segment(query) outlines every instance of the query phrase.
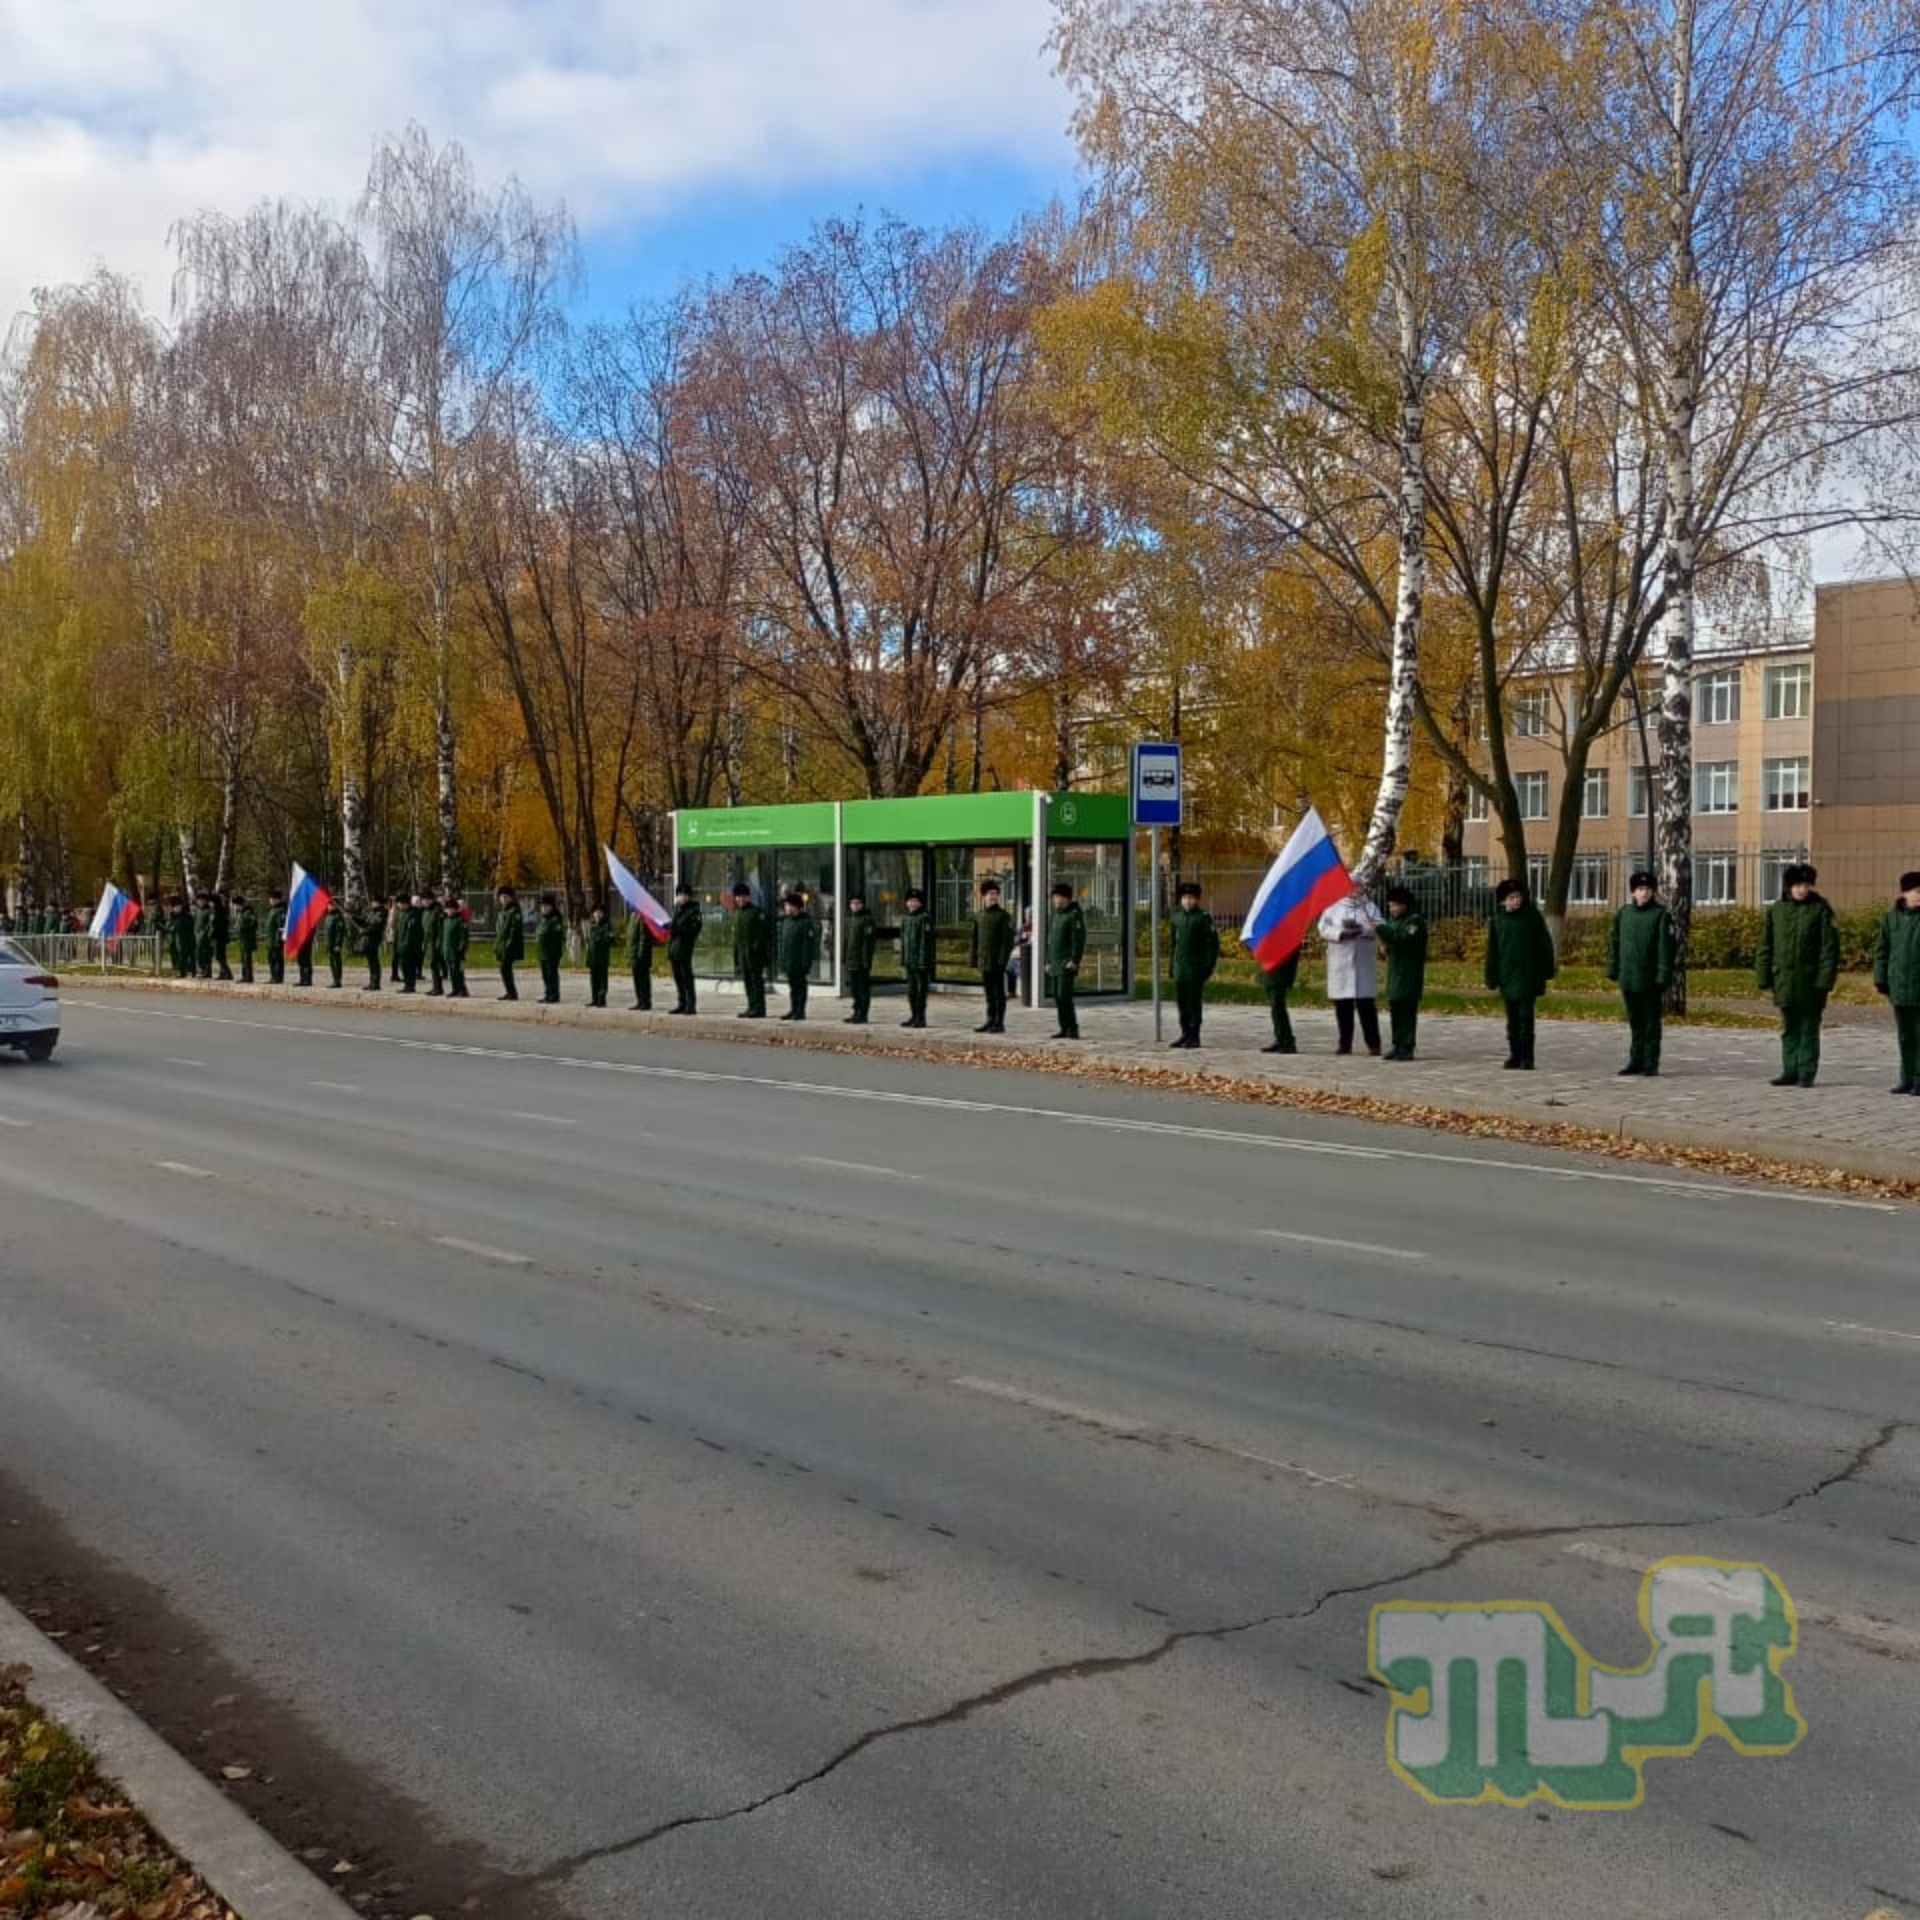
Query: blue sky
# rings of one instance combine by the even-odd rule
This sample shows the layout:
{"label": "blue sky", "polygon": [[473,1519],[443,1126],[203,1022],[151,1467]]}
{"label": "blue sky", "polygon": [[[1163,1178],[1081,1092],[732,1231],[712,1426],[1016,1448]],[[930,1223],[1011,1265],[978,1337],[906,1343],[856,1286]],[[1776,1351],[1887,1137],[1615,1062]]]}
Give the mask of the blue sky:
{"label": "blue sky", "polygon": [[272,195],[350,205],[378,139],[412,121],[466,146],[484,178],[516,173],[542,201],[564,200],[579,225],[595,310],[669,291],[686,279],[767,262],[818,218],[863,206],[929,221],[972,217],[996,225],[1074,185],[1068,99],[1043,47],[1052,20],[1047,0],[660,0],[30,0],[0,1],[0,317],[20,310],[34,286],[73,281],[104,263],[138,278],[156,309],[167,306],[170,224],[206,206],[234,212]]}

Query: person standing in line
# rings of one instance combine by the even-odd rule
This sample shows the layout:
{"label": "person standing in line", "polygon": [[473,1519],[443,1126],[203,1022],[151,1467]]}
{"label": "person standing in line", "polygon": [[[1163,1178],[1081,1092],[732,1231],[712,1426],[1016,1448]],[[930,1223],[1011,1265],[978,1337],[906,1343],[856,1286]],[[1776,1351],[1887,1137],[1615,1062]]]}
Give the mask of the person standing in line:
{"label": "person standing in line", "polygon": [[565,950],[567,934],[566,922],[555,895],[549,892],[541,896],[536,931],[536,951],[542,979],[542,1004],[559,1004],[561,997],[561,964]]}
{"label": "person standing in line", "polygon": [[1630,1036],[1629,1060],[1619,1071],[1620,1076],[1658,1076],[1661,1060],[1665,995],[1673,979],[1677,955],[1677,935],[1670,912],[1658,900],[1655,874],[1644,869],[1632,873],[1629,882],[1630,901],[1615,914],[1609,938],[1606,977],[1621,989]]}
{"label": "person standing in line", "polygon": [[734,964],[742,980],[747,1005],[737,1017],[745,1019],[766,1018],[766,982],[771,953],[770,933],[765,912],[754,900],[751,886],[743,879],[732,886],[732,948]]}
{"label": "person standing in line", "polygon": [[1375,929],[1377,938],[1387,951],[1388,972],[1387,993],[1391,1046],[1386,1056],[1389,1061],[1408,1062],[1415,1058],[1419,1007],[1422,999],[1429,944],[1428,928],[1410,888],[1395,884],[1386,894],[1387,916]]}
{"label": "person standing in line", "polygon": [[409,994],[416,993],[425,955],[425,915],[423,898],[416,893],[409,897],[399,913],[395,937],[394,958],[402,983],[400,991]]}
{"label": "person standing in line", "polygon": [[844,960],[848,992],[852,1002],[852,1011],[847,1017],[847,1024],[865,1025],[869,1023],[873,971],[879,930],[861,892],[850,893],[847,904]]}
{"label": "person standing in line", "polygon": [[697,1013],[697,987],[695,971],[695,957],[704,922],[692,888],[684,882],[676,888],[674,913],[670,923],[667,947],[669,964],[676,991],[677,1004],[671,1011],[674,1015],[691,1016]]}
{"label": "person standing in line", "polygon": [[236,893],[232,900],[240,953],[240,983],[254,985],[255,977],[254,967],[259,935],[258,913],[244,894]]}
{"label": "person standing in line", "polygon": [[203,893],[197,897],[192,919],[195,971],[198,978],[204,981],[213,979],[214,945],[214,906],[211,894]]}
{"label": "person standing in line", "polygon": [[1899,1057],[1899,1082],[1890,1090],[1895,1094],[1920,1095],[1920,871],[1910,871],[1900,876],[1900,896],[1882,921],[1876,939],[1873,974],[1875,989],[1888,999],[1894,1015]]}
{"label": "person standing in line", "polygon": [[1782,1017],[1782,1072],[1770,1083],[1776,1087],[1813,1087],[1819,1067],[1824,1009],[1838,977],[1840,950],[1838,930],[1832,906],[1816,891],[1817,873],[1813,866],[1799,862],[1784,869],[1782,897],[1770,905],[1763,921],[1756,965],[1757,983],[1762,992],[1771,992]]}
{"label": "person standing in line", "polygon": [[777,943],[778,966],[789,993],[789,1011],[780,1018],[789,1021],[805,1021],[811,973],[819,950],[818,926],[808,910],[804,896],[799,891],[789,891],[783,898],[783,914],[778,926]]}
{"label": "person standing in line", "polygon": [[1523,883],[1510,877],[1496,887],[1494,913],[1489,925],[1484,968],[1485,987],[1500,994],[1505,1004],[1509,1052],[1505,1069],[1532,1071],[1535,1064],[1536,1003],[1557,973],[1557,959],[1546,921]]}
{"label": "person standing in line", "polygon": [[1076,993],[1079,974],[1085,956],[1087,932],[1084,912],[1069,883],[1063,880],[1052,886],[1050,917],[1046,929],[1047,961],[1051,987],[1055,997],[1058,1025],[1054,1039],[1080,1040],[1077,1016]]}
{"label": "person standing in line", "polygon": [[525,921],[513,887],[501,886],[497,893],[498,912],[495,933],[495,952],[504,989],[501,997],[509,1002],[519,1000],[513,969],[525,956]]}
{"label": "person standing in line", "polygon": [[1201,907],[1201,889],[1196,881],[1182,882],[1177,892],[1178,905],[1171,922],[1172,971],[1181,1036],[1171,1047],[1191,1050],[1200,1048],[1205,989],[1217,966],[1220,952],[1219,935],[1210,915]]}
{"label": "person standing in line", "polygon": [[1356,1017],[1368,1054],[1378,1057],[1382,1051],[1377,1007],[1378,957],[1376,938],[1381,918],[1363,888],[1354,885],[1344,899],[1325,910],[1318,923],[1318,932],[1325,945],[1326,989],[1336,1017],[1338,1055],[1352,1054]]}
{"label": "person standing in line", "polygon": [[1299,1050],[1290,1019],[1288,998],[1296,983],[1302,950],[1296,947],[1293,953],[1273,968],[1262,970],[1262,981],[1270,1010],[1273,1038],[1261,1051],[1276,1054],[1293,1054]]}
{"label": "person standing in line", "polygon": [[627,952],[634,994],[631,1010],[652,1011],[653,950],[656,943],[652,929],[646,919],[638,912],[630,912],[628,917]]}
{"label": "person standing in line", "polygon": [[465,966],[470,939],[470,923],[466,908],[453,889],[448,888],[444,901],[442,939],[448,996],[452,998],[469,998]]}
{"label": "person standing in line", "polygon": [[585,938],[585,954],[589,973],[590,1005],[597,1008],[606,1008],[614,930],[603,903],[596,902],[591,912]]}
{"label": "person standing in line", "polygon": [[285,980],[285,934],[288,899],[280,889],[275,888],[270,897],[266,926],[267,958],[269,984],[277,986],[283,985]]}
{"label": "person standing in line", "polygon": [[329,970],[330,990],[341,990],[343,983],[344,964],[349,934],[348,916],[339,899],[333,897],[322,920],[322,929]]}
{"label": "person standing in line", "polygon": [[233,978],[228,956],[232,933],[232,912],[228,896],[224,891],[216,890],[212,897],[212,931],[213,959],[217,979],[230,983]]}
{"label": "person standing in line", "polygon": [[446,973],[444,953],[445,911],[439,894],[430,894],[426,896],[423,924],[427,963],[431,983],[427,997],[443,997],[445,993]]}
{"label": "person standing in line", "polygon": [[306,936],[296,951],[297,983],[301,988],[311,988],[314,984],[314,957],[320,930],[316,924],[309,928]]}
{"label": "person standing in line", "polygon": [[900,942],[901,959],[908,997],[909,1017],[901,1025],[907,1029],[926,1029],[927,1009],[933,970],[933,924],[925,910],[924,895],[918,887],[909,887],[904,897]]}
{"label": "person standing in line", "polygon": [[358,930],[360,951],[368,966],[369,978],[363,991],[378,993],[382,990],[382,951],[385,938],[387,920],[386,907],[378,900],[369,900],[359,919]]}
{"label": "person standing in line", "polygon": [[1008,972],[1015,945],[1015,930],[1012,919],[1001,904],[1001,889],[999,881],[989,878],[979,885],[980,906],[974,917],[972,931],[972,962],[981,974],[986,1005],[986,1021],[974,1031],[984,1034],[1003,1034],[1005,1030]]}

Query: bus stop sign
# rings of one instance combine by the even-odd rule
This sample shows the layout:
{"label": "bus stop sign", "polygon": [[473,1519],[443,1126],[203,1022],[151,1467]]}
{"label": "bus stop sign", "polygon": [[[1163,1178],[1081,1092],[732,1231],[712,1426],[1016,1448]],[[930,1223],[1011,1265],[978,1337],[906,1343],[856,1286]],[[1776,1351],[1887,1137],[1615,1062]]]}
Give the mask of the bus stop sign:
{"label": "bus stop sign", "polygon": [[1138,743],[1133,747],[1131,788],[1133,824],[1137,827],[1177,827],[1182,824],[1183,788],[1181,749],[1179,743]]}

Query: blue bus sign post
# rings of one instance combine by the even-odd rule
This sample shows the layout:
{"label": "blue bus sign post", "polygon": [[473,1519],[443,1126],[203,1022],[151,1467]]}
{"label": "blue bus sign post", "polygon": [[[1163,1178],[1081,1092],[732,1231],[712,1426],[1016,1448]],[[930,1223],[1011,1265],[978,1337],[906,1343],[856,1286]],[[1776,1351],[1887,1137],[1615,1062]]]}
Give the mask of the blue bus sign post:
{"label": "blue bus sign post", "polygon": [[1160,956],[1161,876],[1159,850],[1160,829],[1164,826],[1178,827],[1182,824],[1184,791],[1181,748],[1178,742],[1137,742],[1132,750],[1130,787],[1133,825],[1149,829],[1151,890],[1150,899],[1152,997],[1155,1041],[1162,1040],[1162,989]]}

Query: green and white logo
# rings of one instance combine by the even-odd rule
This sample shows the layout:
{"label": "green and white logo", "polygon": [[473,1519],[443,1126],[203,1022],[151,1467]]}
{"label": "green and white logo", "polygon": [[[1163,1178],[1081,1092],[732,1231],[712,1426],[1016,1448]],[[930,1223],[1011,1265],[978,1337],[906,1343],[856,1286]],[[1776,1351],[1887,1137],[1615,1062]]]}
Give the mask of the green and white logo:
{"label": "green and white logo", "polygon": [[1652,1652],[1638,1668],[1613,1668],[1591,1660],[1551,1606],[1515,1601],[1456,1604],[1395,1601],[1373,1607],[1369,1634],[1369,1671],[1390,1690],[1387,1763],[1415,1791],[1437,1804],[1550,1802],[1565,1808],[1627,1809],[1642,1803],[1646,1760],[1690,1755],[1715,1736],[1746,1757],[1780,1755],[1796,1746],[1807,1730],[1779,1668],[1798,1647],[1798,1619],[1790,1595],[1764,1565],[1672,1556],[1646,1570],[1638,1607]]}

